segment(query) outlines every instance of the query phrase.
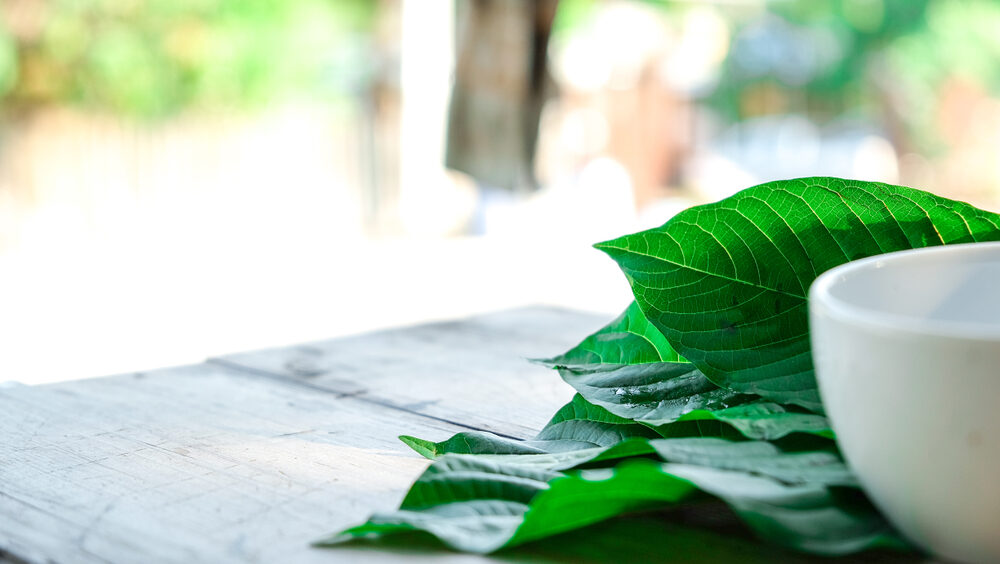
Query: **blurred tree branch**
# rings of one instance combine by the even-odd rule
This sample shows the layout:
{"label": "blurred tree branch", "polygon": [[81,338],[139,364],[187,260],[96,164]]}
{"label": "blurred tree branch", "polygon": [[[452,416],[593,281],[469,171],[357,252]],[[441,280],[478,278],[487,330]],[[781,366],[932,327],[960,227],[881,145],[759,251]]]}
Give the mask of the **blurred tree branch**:
{"label": "blurred tree branch", "polygon": [[458,3],[455,80],[449,110],[445,163],[447,167],[467,173],[486,185],[514,190],[535,188],[534,161],[540,115],[545,99],[555,89],[547,68],[546,53],[558,0],[541,0],[530,2],[519,0],[468,0]]}

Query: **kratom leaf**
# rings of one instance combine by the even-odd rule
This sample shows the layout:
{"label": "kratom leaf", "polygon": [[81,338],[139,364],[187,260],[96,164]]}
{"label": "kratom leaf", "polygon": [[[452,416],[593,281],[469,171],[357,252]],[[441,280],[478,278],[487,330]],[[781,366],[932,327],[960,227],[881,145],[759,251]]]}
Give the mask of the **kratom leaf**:
{"label": "kratom leaf", "polygon": [[638,424],[592,404],[578,394],[562,408],[533,440],[517,440],[477,431],[459,433],[444,441],[436,442],[409,436],[400,436],[401,440],[421,455],[433,459],[448,454],[469,454],[488,455],[497,460],[562,470],[597,461],[647,454],[652,450],[648,443],[631,439],[648,439],[662,437],[700,437],[777,439],[794,432],[804,432],[830,438],[832,434],[824,416],[791,412],[773,403],[752,403],[716,411],[698,410],[689,412],[671,424],[654,427]]}
{"label": "kratom leaf", "polygon": [[744,471],[748,473],[767,477],[789,484],[819,484],[829,486],[847,486],[858,487],[857,481],[834,449],[787,452],[774,443],[766,441],[732,441],[716,438],[653,439],[650,444],[659,456],[668,462],[709,467],[717,469]]}
{"label": "kratom leaf", "polygon": [[[777,543],[820,554],[845,554],[872,547],[899,545],[887,524],[861,496],[859,490],[850,487],[830,488],[845,480],[837,471],[839,461],[828,453],[787,453],[754,443],[720,443],[711,439],[659,440],[650,442],[668,459],[694,461],[701,465],[686,463],[660,463],[643,459],[626,460],[615,467],[562,473],[515,464],[506,464],[469,455],[448,455],[439,459],[420,477],[395,513],[374,516],[366,523],[318,542],[319,546],[401,532],[425,531],[457,550],[485,553],[591,524],[626,512],[666,507],[706,491],[728,502],[760,536]],[[763,468],[782,479],[734,468],[733,458],[742,456],[747,467]]]}
{"label": "kratom leaf", "polygon": [[461,432],[444,441],[437,443],[407,436],[399,437],[402,441],[427,458],[436,458],[444,454],[493,454],[497,455],[518,454],[545,454],[562,453],[598,447],[605,448],[613,446],[629,438],[655,438],[660,436],[653,429],[614,415],[606,410],[591,404],[577,394],[570,402],[560,409],[533,440],[515,440],[483,432]]}
{"label": "kratom leaf", "polygon": [[[502,444],[495,454],[487,452],[488,445],[481,446],[483,452],[476,455],[477,459],[503,464],[525,465],[537,468],[558,471],[570,470],[585,466],[602,465],[613,461],[632,457],[653,455],[656,451],[648,438],[630,438],[609,447],[592,447],[583,449],[525,454],[504,453]],[[449,452],[450,445],[438,446],[435,459],[452,454],[463,454],[460,452]],[[501,437],[494,437],[498,441],[508,440]],[[417,446],[409,445],[417,450]]]}
{"label": "kratom leaf", "polygon": [[746,190],[719,202],[685,210],[660,227],[596,245],[616,260],[630,282],[642,314],[662,333],[677,352],[694,364],[710,381],[735,392],[759,395],[781,404],[791,403],[821,412],[809,346],[806,298],[809,286],[820,273],[851,260],[893,251],[944,244],[1000,240],[1000,216],[963,203],[942,198],[919,190],[879,183],[819,177],[766,183]]}
{"label": "kratom leaf", "polygon": [[696,410],[715,410],[752,401],[754,397],[720,388],[711,382],[692,363],[661,362],[635,365],[593,365],[589,368],[559,369],[560,376],[588,401],[626,419],[653,426],[660,426],[676,421],[686,414]]}
{"label": "kratom leaf", "polygon": [[[732,426],[747,438],[769,440],[779,439],[793,433],[806,433],[831,439],[835,437],[828,420],[823,416],[812,413],[800,413],[774,403],[765,401],[753,402],[714,411],[704,409],[694,410],[683,415],[676,421],[681,422],[704,420],[715,420]],[[661,434],[668,435],[668,429],[660,429]]]}
{"label": "kratom leaf", "polygon": [[573,441],[582,443],[586,446],[611,446],[629,438],[638,437],[653,438],[659,436],[652,429],[623,417],[618,416],[599,406],[592,404],[579,394],[575,394],[571,401],[560,409],[538,434],[535,440],[548,442],[555,441]]}
{"label": "kratom leaf", "polygon": [[673,423],[713,420],[730,425],[749,439],[776,439],[796,432],[807,433],[832,438],[833,434],[827,419],[821,415],[799,412],[750,395],[735,393],[715,386],[690,363],[652,363],[637,365],[595,365],[590,371],[561,369],[559,374],[587,401],[623,419],[656,428],[664,436],[690,435],[685,426],[666,428]]}
{"label": "kratom leaf", "polygon": [[373,515],[367,523],[354,527],[316,543],[321,546],[337,544],[348,540],[402,532],[423,531],[433,535],[449,546],[458,550],[483,553],[494,551],[510,543],[522,523],[530,503],[539,492],[549,488],[548,482],[561,474],[555,472],[518,465],[503,465],[466,455],[447,455],[434,462],[412,486],[396,513]]}
{"label": "kratom leaf", "polygon": [[907,545],[857,488],[830,487],[814,484],[787,484],[750,473],[729,471],[694,465],[666,464],[662,470],[675,478],[686,480],[701,490],[723,499],[760,538],[772,543],[801,551],[829,556],[844,555],[875,548],[907,549]]}
{"label": "kratom leaf", "polygon": [[[648,323],[634,301],[617,319],[590,336],[565,354],[539,362],[558,369],[565,381],[573,386],[587,401],[623,418],[660,429],[665,436],[706,435],[679,429],[662,429],[666,425],[680,421],[715,420],[732,426],[750,439],[773,439],[795,432],[803,432],[832,437],[828,422],[822,416],[797,413],[772,402],[763,401],[755,396],[736,393],[717,387],[690,363],[661,360],[673,352],[660,333]],[[657,343],[656,349],[649,343]]]}
{"label": "kratom leaf", "polygon": [[424,457],[435,459],[447,454],[472,454],[489,456],[491,460],[563,470],[594,462],[647,454],[653,452],[648,439],[667,437],[710,437],[742,439],[745,435],[719,417],[710,417],[712,412],[692,412],[690,419],[654,429],[615,415],[600,407],[592,405],[577,393],[569,403],[559,410],[550,422],[532,440],[518,440],[478,431],[459,433],[444,441],[435,442],[410,436],[400,436],[402,441]]}
{"label": "kratom leaf", "polygon": [[576,369],[591,367],[595,365],[638,364],[660,362],[678,362],[683,361],[658,329],[652,326],[642,313],[637,303],[633,301],[620,316],[607,325],[585,339],[575,347],[563,354],[549,359],[540,359],[535,362],[552,367]]}

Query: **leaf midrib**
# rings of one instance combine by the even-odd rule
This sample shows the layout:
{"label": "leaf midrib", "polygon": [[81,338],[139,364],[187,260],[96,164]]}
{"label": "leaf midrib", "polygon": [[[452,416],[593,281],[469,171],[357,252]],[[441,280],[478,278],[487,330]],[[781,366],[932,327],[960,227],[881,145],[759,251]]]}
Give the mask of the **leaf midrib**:
{"label": "leaf midrib", "polygon": [[[662,262],[666,263],[698,273],[722,279],[731,282],[743,284],[763,290],[770,291],[790,297],[805,300],[807,296],[774,288],[761,284],[747,281],[702,269],[697,268],[687,264],[681,263],[651,254],[617,246],[607,243],[602,243],[594,246],[601,250],[608,249],[612,249],[645,257]],[[643,272],[636,269],[630,269],[639,272]]]}

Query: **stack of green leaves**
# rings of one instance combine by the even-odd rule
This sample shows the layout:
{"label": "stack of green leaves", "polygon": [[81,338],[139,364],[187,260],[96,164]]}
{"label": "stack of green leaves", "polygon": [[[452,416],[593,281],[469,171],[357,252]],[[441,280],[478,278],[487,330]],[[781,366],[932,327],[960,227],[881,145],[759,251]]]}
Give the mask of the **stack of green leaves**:
{"label": "stack of green leaves", "polygon": [[397,512],[380,515],[318,543],[324,545],[403,532],[423,531],[456,550],[485,553],[574,529],[629,512],[662,509],[715,497],[725,502],[759,538],[789,548],[823,555],[841,555],[878,547],[906,547],[865,496],[837,450],[836,439],[823,412],[814,377],[808,332],[807,291],[815,277],[834,266],[867,256],[926,246],[1000,240],[1000,215],[907,187],[832,178],[807,178],[762,184],[716,203],[687,209],[660,227],[596,245],[618,263],[631,285],[636,300],[616,319],[563,355],[537,362],[553,367],[577,393],[532,440],[513,440],[479,432],[460,433],[442,443],[402,436],[415,451],[435,461],[411,488]]}

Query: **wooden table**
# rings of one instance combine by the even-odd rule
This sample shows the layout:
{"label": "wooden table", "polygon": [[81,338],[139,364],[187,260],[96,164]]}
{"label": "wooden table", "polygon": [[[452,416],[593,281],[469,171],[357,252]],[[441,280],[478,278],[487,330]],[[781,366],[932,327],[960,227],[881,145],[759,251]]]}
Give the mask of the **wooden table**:
{"label": "wooden table", "polygon": [[[399,433],[440,440],[462,430],[479,429],[519,438],[532,436],[573,393],[555,373],[526,362],[524,358],[559,354],[608,320],[601,316],[544,308],[531,308],[348,338],[211,359],[203,364],[37,387],[0,387],[0,562],[311,562],[483,562],[487,558],[448,552],[436,546],[388,543],[375,548],[361,544],[334,549],[313,549],[308,543],[330,532],[363,521],[371,512],[395,509],[406,489],[428,463],[397,440]],[[758,545],[739,534],[732,537],[686,528],[675,520],[625,518],[490,557],[494,560],[523,562],[684,561],[730,561],[789,561],[794,557]],[[660,548],[649,540],[672,539]]]}

